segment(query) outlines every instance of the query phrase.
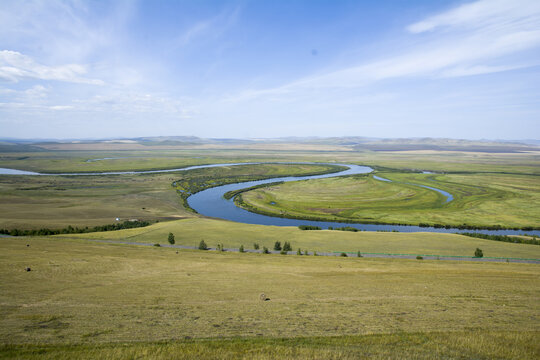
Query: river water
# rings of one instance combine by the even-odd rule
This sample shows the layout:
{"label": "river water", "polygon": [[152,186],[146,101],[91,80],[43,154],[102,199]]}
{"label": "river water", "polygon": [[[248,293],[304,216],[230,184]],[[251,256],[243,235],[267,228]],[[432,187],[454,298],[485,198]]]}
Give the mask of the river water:
{"label": "river water", "polygon": [[[234,199],[226,200],[223,196],[226,192],[246,188],[257,185],[281,181],[295,181],[328,178],[338,176],[372,173],[373,169],[369,167],[349,164],[337,164],[333,163],[330,165],[341,165],[349,169],[335,173],[321,175],[294,177],[286,177],[224,185],[204,190],[188,197],[188,204],[199,213],[206,216],[218,218],[243,223],[276,226],[290,226],[309,225],[318,226],[323,229],[330,227],[352,227],[364,231],[426,232],[449,233],[472,232],[487,234],[508,235],[521,235],[526,231],[520,230],[465,230],[454,228],[448,229],[444,228],[424,227],[405,225],[384,225],[360,223],[348,223],[291,219],[270,216],[253,213],[238,207],[234,203]],[[142,171],[79,173],[70,173],[52,174],[31,172],[4,168],[0,168],[0,175],[67,175],[71,176],[102,175],[142,174],[176,172],[204,168],[241,165],[260,164],[258,163],[230,163],[222,164],[200,165],[176,169]],[[446,196],[446,203],[452,201],[453,196],[447,192],[437,188],[416,184],[409,184],[430,189]],[[540,235],[539,230],[525,232],[529,234]],[[390,180],[375,176],[377,180],[390,182]],[[322,163],[312,163],[320,165]]]}

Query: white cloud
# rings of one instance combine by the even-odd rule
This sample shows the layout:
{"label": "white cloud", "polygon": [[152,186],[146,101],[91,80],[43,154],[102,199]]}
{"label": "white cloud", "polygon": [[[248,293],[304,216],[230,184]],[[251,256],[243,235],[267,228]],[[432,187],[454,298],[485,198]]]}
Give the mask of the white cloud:
{"label": "white cloud", "polygon": [[2,37],[1,42],[4,48],[13,49],[43,59],[48,63],[59,62],[79,63],[84,62],[90,57],[111,53],[117,47],[125,33],[124,26],[133,15],[137,2],[128,0],[121,0],[99,4],[91,4],[85,1],[75,0],[3,0],[0,9],[0,33]]}
{"label": "white cloud", "polygon": [[252,89],[224,98],[228,102],[248,101],[256,98],[275,99],[281,97],[293,98],[299,94],[342,89],[351,89],[365,86],[381,80],[408,77],[420,77],[443,78],[484,74],[540,65],[540,58],[515,59],[515,54],[540,47],[540,0],[498,0],[490,1],[483,0],[460,6],[410,25],[407,29],[414,35],[431,30],[434,36],[400,54],[380,60],[326,73],[313,75],[281,86],[267,89]]}
{"label": "white cloud", "polygon": [[484,28],[491,25],[498,27],[505,26],[523,26],[529,23],[534,27],[538,25],[538,14],[540,10],[540,2],[536,0],[482,0],[475,2],[464,4],[443,13],[432,16],[408,26],[406,29],[412,33],[420,33],[437,29],[443,27],[469,27]]}
{"label": "white cloud", "polygon": [[54,106],[50,106],[49,109],[54,110],[60,111],[65,110],[69,110],[74,109],[74,107],[69,105],[58,105]]}
{"label": "white cloud", "polygon": [[46,98],[49,91],[48,89],[41,85],[36,85],[24,91],[24,94],[32,98]]}
{"label": "white cloud", "polygon": [[216,39],[222,36],[232,27],[236,24],[240,13],[240,7],[236,7],[234,8],[225,10],[215,16],[199,21],[192,25],[186,30],[174,38],[170,46],[174,48],[183,47],[190,44],[196,40],[200,41],[206,38]]}
{"label": "white cloud", "polygon": [[15,51],[5,50],[0,50],[0,79],[15,82],[25,78],[44,80],[52,80],[76,83],[99,85],[104,85],[103,81],[96,79],[92,79],[81,77],[88,72],[84,65],[76,64],[69,64],[57,66],[49,66],[38,63],[30,57]]}

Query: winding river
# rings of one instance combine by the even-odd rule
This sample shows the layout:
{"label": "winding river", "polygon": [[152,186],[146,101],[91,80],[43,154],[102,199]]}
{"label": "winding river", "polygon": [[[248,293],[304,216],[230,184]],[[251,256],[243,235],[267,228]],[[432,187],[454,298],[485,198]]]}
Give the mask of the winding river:
{"label": "winding river", "polygon": [[[227,200],[222,196],[227,192],[247,188],[252,186],[281,181],[285,182],[312,179],[319,179],[339,176],[372,173],[373,169],[366,166],[333,163],[328,165],[340,165],[348,168],[344,171],[329,174],[309,176],[275,178],[224,185],[207,189],[192,195],[188,199],[189,205],[199,213],[206,216],[244,223],[275,226],[290,226],[309,225],[318,226],[324,229],[331,227],[353,227],[363,231],[388,231],[411,232],[428,232],[449,233],[474,232],[486,234],[509,235],[522,235],[524,230],[471,230],[467,229],[423,227],[407,225],[386,225],[359,223],[345,223],[337,222],[304,220],[275,217],[253,213],[238,207],[234,203],[234,199]],[[204,168],[243,165],[262,164],[260,163],[230,163],[224,164],[199,165],[175,169],[141,171],[78,173],[66,173],[54,174],[40,173],[10,169],[0,168],[0,175],[67,175],[71,176],[100,175],[143,174],[174,172]],[[418,184],[408,184],[433,190],[445,196],[445,203],[452,201],[454,197],[447,192],[436,188]],[[540,235],[540,230],[527,231],[527,234]],[[375,180],[390,182],[392,181],[374,175]],[[308,164],[325,165],[321,163],[300,163]]]}

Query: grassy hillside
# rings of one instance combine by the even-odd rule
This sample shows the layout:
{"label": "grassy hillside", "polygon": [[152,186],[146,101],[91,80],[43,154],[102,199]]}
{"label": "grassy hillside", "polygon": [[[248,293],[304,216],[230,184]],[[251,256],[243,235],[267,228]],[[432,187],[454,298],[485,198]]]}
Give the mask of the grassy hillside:
{"label": "grassy hillside", "polygon": [[540,246],[499,242],[468,237],[454,234],[429,233],[349,232],[322,230],[324,231],[303,231],[293,227],[285,227],[253,225],[203,218],[193,218],[159,223],[148,227],[109,232],[72,235],[59,235],[54,238],[67,238],[113,240],[147,243],[157,243],[166,244],[168,233],[172,232],[178,245],[197,246],[202,239],[212,248],[221,243],[226,247],[237,248],[241,245],[252,250],[254,242],[272,249],[275,241],[290,241],[295,251],[298,248],[311,251],[338,251],[380,253],[449,255],[462,256],[473,256],[476,247],[482,248],[485,256],[493,257],[540,258]]}
{"label": "grassy hillside", "polygon": [[[56,239],[2,238],[0,242],[0,272],[4,281],[0,282],[0,333],[2,357],[99,357],[132,358],[136,356],[166,358],[175,352],[177,358],[196,356],[219,358],[257,357],[350,358],[375,354],[380,358],[396,358],[404,354],[420,358],[438,357],[457,358],[536,358],[540,349],[534,340],[540,330],[537,319],[540,290],[538,265],[497,263],[465,263],[424,261],[313,257],[184,251],[167,248],[108,245]],[[259,295],[264,292],[270,300],[261,302]]]}

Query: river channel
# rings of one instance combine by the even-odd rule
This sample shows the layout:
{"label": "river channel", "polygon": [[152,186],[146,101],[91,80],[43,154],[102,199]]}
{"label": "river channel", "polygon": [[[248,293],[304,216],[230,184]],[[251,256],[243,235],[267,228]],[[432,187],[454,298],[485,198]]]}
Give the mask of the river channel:
{"label": "river channel", "polygon": [[[291,226],[308,225],[317,226],[323,229],[341,227],[353,227],[362,231],[383,231],[451,233],[472,232],[487,234],[508,235],[522,235],[525,231],[521,230],[475,230],[451,228],[422,227],[409,225],[388,225],[357,223],[349,223],[292,219],[264,215],[253,213],[238,207],[234,203],[234,198],[227,200],[222,196],[227,192],[269,183],[282,181],[286,182],[313,179],[319,179],[340,176],[371,173],[373,169],[369,167],[349,164],[340,164],[332,163],[331,165],[339,165],[349,168],[343,171],[329,174],[309,176],[275,178],[224,185],[207,189],[192,195],[188,199],[189,206],[202,215],[243,223],[274,226]],[[0,175],[61,175],[68,176],[101,175],[144,174],[186,171],[203,168],[242,165],[260,164],[262,163],[230,163],[223,164],[200,165],[176,169],[117,172],[71,173],[50,174],[25,171],[4,168],[0,168]],[[440,189],[417,184],[409,184],[433,190],[445,196],[447,203],[453,200],[452,195]],[[527,235],[540,235],[540,230],[526,231]],[[373,177],[380,181],[392,182],[390,180],[375,176]],[[311,164],[322,165],[320,162]]]}

